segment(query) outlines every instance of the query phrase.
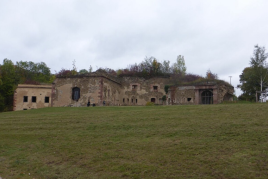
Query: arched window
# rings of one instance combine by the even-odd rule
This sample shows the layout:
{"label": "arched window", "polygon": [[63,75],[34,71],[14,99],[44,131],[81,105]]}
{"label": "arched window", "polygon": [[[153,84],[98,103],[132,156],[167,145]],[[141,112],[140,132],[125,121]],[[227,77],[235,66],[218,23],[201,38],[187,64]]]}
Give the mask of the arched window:
{"label": "arched window", "polygon": [[76,101],[78,101],[80,97],[80,88],[76,87],[75,86],[72,90],[72,99]]}
{"label": "arched window", "polygon": [[207,90],[205,92],[204,90],[201,94],[202,105],[203,104],[213,104],[213,93],[211,91]]}

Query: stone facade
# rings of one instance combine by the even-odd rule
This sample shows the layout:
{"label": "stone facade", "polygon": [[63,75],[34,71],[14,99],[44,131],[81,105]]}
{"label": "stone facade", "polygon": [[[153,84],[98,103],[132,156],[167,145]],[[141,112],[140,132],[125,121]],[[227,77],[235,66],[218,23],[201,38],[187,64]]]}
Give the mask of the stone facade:
{"label": "stone facade", "polygon": [[211,83],[202,84],[190,86],[183,86],[171,87],[167,95],[167,104],[183,104],[181,105],[190,104],[218,104],[224,101],[232,101],[233,99],[234,87],[225,82],[221,82],[219,83],[215,82],[211,82]]}
{"label": "stone facade", "polygon": [[40,108],[47,107],[51,107],[51,95],[52,85],[35,85],[19,84],[17,88],[14,93],[14,97],[13,110],[15,111],[20,110],[24,110]]}
{"label": "stone facade", "polygon": [[[108,106],[112,105],[113,106],[141,105],[145,105],[149,100],[157,104],[162,104],[162,98],[165,94],[164,90],[164,86],[169,79],[167,78],[156,78],[146,79],[138,77],[128,77],[116,78],[103,74],[93,73],[85,75],[70,77],[61,77],[56,79],[53,84],[52,95],[52,106],[87,106],[88,101],[92,106],[92,104],[100,106],[104,105]],[[75,96],[77,92],[77,99]]]}
{"label": "stone facade", "polygon": [[[164,105],[209,104],[217,104],[223,101],[229,101],[233,99],[234,87],[225,82],[218,83],[220,80],[215,83],[208,82],[205,84],[182,86],[172,86],[169,88],[168,95],[165,91],[165,85],[173,83],[169,77],[156,77],[147,79],[140,77],[116,77],[103,73],[93,72],[95,73],[65,77],[57,77],[52,85],[19,85],[14,95],[14,110],[18,110],[38,108],[47,107],[51,106],[56,107],[72,106],[77,107],[90,105],[103,106],[125,106],[146,105],[147,102],[153,102],[159,105]],[[166,95],[168,100],[162,101],[163,95]]]}

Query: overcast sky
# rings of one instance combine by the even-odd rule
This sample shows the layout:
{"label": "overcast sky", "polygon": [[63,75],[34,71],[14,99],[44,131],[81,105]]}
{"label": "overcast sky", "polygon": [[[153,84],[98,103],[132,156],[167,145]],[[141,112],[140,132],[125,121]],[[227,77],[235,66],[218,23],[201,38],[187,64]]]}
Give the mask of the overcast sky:
{"label": "overcast sky", "polygon": [[[183,55],[186,62],[187,72],[204,76],[208,69],[218,74],[219,78],[229,82],[232,75],[232,85],[236,86],[239,82],[239,76],[244,68],[249,66],[249,60],[253,53],[254,45],[268,46],[268,0],[263,0],[0,0],[0,55],[1,65],[4,58],[10,59],[14,62],[19,61],[45,62],[51,68],[51,72],[54,73],[62,68],[72,69],[72,61],[76,59],[76,66],[78,70],[92,66],[94,71],[98,67],[105,67],[114,69],[125,68],[130,64],[139,63],[146,57],[152,56],[160,61],[168,60],[174,63],[178,55]],[[241,94],[237,89],[236,95]]]}

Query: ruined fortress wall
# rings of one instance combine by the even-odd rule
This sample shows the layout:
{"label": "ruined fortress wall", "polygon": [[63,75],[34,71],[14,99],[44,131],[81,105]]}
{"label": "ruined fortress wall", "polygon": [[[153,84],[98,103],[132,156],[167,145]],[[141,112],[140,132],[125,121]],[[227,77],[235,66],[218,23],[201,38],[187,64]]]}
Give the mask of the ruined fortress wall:
{"label": "ruined fortress wall", "polygon": [[190,86],[183,86],[177,87],[172,90],[170,89],[167,96],[167,103],[170,104],[178,104],[176,105],[183,104],[181,105],[190,104],[202,104],[201,98],[201,94],[205,91],[210,90],[213,94],[213,104],[218,104],[224,101],[231,101],[233,100],[233,96],[234,88],[231,86],[224,84],[220,84],[222,85],[210,85]]}
{"label": "ruined fortress wall", "polygon": [[162,104],[162,99],[163,95],[165,95],[164,87],[167,82],[170,79],[164,78],[154,78],[146,79],[138,77],[124,77],[123,80],[122,85],[123,89],[122,93],[121,98],[122,105],[144,105],[148,102],[151,102],[151,100],[155,100],[155,104]]}
{"label": "ruined fortress wall", "polygon": [[184,86],[182,87],[177,87],[175,93],[175,100],[172,102],[175,104],[193,104],[197,103],[194,101],[196,101],[195,96],[195,87],[193,86]]}
{"label": "ruined fortress wall", "polygon": [[52,85],[33,85],[23,84],[19,84],[17,88],[14,93],[14,101],[13,110],[15,111],[19,110],[38,109],[36,108],[50,107],[51,105],[51,91]]}
{"label": "ruined fortress wall", "polygon": [[[112,81],[105,77],[99,76],[84,76],[86,77],[66,78],[58,78],[54,81],[55,85],[53,92],[53,107],[66,106],[87,106],[88,101],[89,103],[97,105],[103,105],[103,101],[105,101],[105,105],[119,105],[119,95],[121,91],[120,85],[116,82]],[[73,88],[76,87],[80,89],[80,97],[77,101],[72,99]]]}
{"label": "ruined fortress wall", "polygon": [[[100,89],[99,85],[100,81],[100,77],[84,77],[82,78],[56,78],[55,82],[54,80],[55,86],[53,90],[53,100],[52,105],[53,107],[68,106],[86,106],[89,99],[91,103],[98,103],[99,101],[99,89]],[[80,97],[78,101],[73,100],[72,97],[72,89],[77,86],[80,90]]]}
{"label": "ruined fortress wall", "polygon": [[100,87],[102,88],[102,93],[100,92],[102,95],[102,104],[104,100],[105,101],[105,105],[108,106],[114,106],[123,105],[120,102],[121,97],[120,95],[122,90],[122,86],[116,82],[112,81],[111,80],[106,78],[102,78],[102,84],[104,84]]}
{"label": "ruined fortress wall", "polygon": [[218,96],[219,103],[223,102],[224,101],[233,101],[233,96],[234,90],[233,86],[221,85],[220,85],[218,89],[219,89]]}

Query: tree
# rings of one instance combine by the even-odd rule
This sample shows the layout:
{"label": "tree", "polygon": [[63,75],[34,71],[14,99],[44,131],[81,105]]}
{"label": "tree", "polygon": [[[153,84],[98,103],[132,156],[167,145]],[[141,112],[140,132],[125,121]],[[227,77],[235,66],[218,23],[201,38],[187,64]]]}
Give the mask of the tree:
{"label": "tree", "polygon": [[172,72],[171,69],[170,65],[170,61],[163,60],[165,61],[162,62],[161,69],[162,73],[166,74],[170,74]]}
{"label": "tree", "polygon": [[265,52],[265,47],[261,47],[257,45],[254,48],[253,55],[250,59],[250,67],[245,68],[240,76],[240,83],[242,83],[236,87],[240,87],[243,92],[243,94],[238,98],[241,99],[254,100],[256,97],[256,91],[261,91],[263,90],[263,86],[268,84],[268,69],[266,64],[266,60],[268,55]]}
{"label": "tree", "polygon": [[14,91],[16,87],[16,82],[18,78],[18,74],[17,76],[15,72],[15,67],[12,61],[8,59],[4,59],[3,61],[3,65],[0,66],[1,85],[0,86],[0,111],[6,110],[10,110],[12,106],[13,98]]}
{"label": "tree", "polygon": [[85,69],[81,69],[79,72],[79,74],[85,74],[89,72]]}
{"label": "tree", "polygon": [[90,66],[88,72],[91,73],[93,72],[93,69],[91,65]]}
{"label": "tree", "polygon": [[177,58],[177,59],[176,63],[173,64],[172,69],[173,73],[176,74],[184,74],[182,75],[186,74],[186,68],[184,58],[183,56],[179,55]]}
{"label": "tree", "polygon": [[267,78],[268,70],[267,66],[266,61],[268,54],[266,53],[265,52],[265,47],[260,47],[257,45],[256,45],[254,50],[253,55],[251,58],[250,63],[251,67],[253,70],[253,74],[252,75],[256,76],[256,78],[260,84],[260,88],[261,92],[263,89],[263,85],[265,81],[266,83]]}
{"label": "tree", "polygon": [[20,62],[16,62],[16,69],[15,67],[16,73],[20,75],[19,83],[24,83],[28,81],[43,83],[48,83],[50,82],[51,74],[50,69],[44,62],[36,63],[35,63],[31,61],[18,61]]}
{"label": "tree", "polygon": [[218,79],[218,75],[216,73],[212,73],[210,69],[208,70],[207,70],[206,74],[206,78],[209,79]]}

